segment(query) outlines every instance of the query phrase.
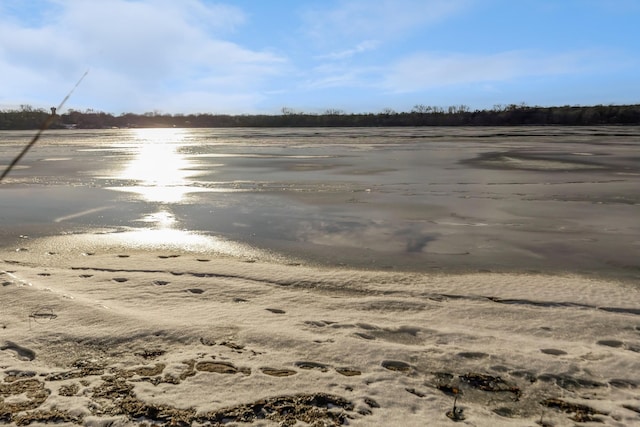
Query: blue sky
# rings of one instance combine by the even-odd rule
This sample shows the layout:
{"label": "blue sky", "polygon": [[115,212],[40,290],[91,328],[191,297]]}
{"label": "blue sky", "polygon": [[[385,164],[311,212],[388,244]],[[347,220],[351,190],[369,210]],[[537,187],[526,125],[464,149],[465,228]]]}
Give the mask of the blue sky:
{"label": "blue sky", "polygon": [[0,110],[26,104],[43,109],[58,104],[86,70],[91,70],[65,107],[82,110],[91,109],[117,114],[128,112],[266,114],[279,114],[283,108],[312,113],[335,109],[351,112],[410,111],[415,104],[443,106],[466,104],[473,109],[491,108],[497,104],[559,105],[640,104],[640,0],[227,0],[0,0]]}

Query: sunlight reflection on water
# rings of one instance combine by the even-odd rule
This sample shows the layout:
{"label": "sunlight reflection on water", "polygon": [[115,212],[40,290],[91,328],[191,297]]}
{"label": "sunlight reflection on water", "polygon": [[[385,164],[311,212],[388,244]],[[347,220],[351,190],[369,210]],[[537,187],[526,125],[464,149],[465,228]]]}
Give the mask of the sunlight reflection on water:
{"label": "sunlight reflection on water", "polygon": [[96,241],[107,245],[123,246],[127,248],[134,249],[171,250],[191,252],[214,252],[242,257],[258,257],[259,252],[248,246],[216,237],[203,235],[187,231],[170,228],[154,228],[152,229],[141,229],[94,236]]}
{"label": "sunlight reflection on water", "polygon": [[[442,269],[499,270],[511,269],[610,272],[637,279],[638,241],[638,162],[633,161],[638,150],[639,128],[521,128],[223,129],[135,129],[51,132],[29,156],[0,191],[0,246],[22,245],[19,234],[48,235],[64,232],[87,232],[86,245],[91,245],[97,233],[104,244],[117,240],[116,250],[129,247],[191,248],[248,255],[255,246],[324,264],[431,271]],[[1,132],[0,164],[30,135]],[[235,246],[233,241],[244,242],[248,247]]]}
{"label": "sunlight reflection on water", "polygon": [[198,174],[194,169],[194,164],[180,151],[184,144],[186,133],[183,129],[140,129],[135,131],[136,140],[141,143],[134,148],[136,154],[127,165],[117,174],[115,178],[137,182],[135,186],[111,187],[114,190],[137,193],[141,195],[143,199],[150,202],[177,203],[183,201],[188,193],[207,190],[190,186],[190,178]]}
{"label": "sunlight reflection on water", "polygon": [[184,202],[189,193],[214,191],[210,188],[196,187],[191,178],[201,173],[196,170],[196,164],[187,157],[182,150],[187,144],[185,138],[189,133],[182,129],[139,129],[134,131],[135,144],[131,146],[132,156],[121,171],[114,175],[114,178],[136,184],[109,188],[115,190],[138,194],[144,201],[162,204],[156,212],[145,215],[137,221],[145,224],[145,228],[95,236],[102,244],[121,246],[133,249],[173,250],[199,252],[215,252],[244,257],[256,257],[264,254],[248,246],[220,238],[178,229],[179,222],[170,210],[171,205]]}
{"label": "sunlight reflection on water", "polygon": [[263,250],[259,250],[248,245],[218,237],[172,228],[146,228],[142,229],[127,229],[123,231],[100,232],[49,237],[41,240],[32,248],[34,254],[55,253],[61,255],[67,254],[75,257],[79,251],[91,252],[108,250],[125,252],[138,250],[149,251],[168,251],[180,253],[199,253],[227,255],[243,259],[272,261],[284,258]]}

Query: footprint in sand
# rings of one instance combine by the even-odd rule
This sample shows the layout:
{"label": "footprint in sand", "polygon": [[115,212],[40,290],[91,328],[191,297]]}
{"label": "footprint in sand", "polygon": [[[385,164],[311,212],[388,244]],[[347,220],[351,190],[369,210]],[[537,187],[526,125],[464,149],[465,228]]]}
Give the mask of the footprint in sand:
{"label": "footprint in sand", "polygon": [[375,340],[376,338],[375,336],[365,333],[361,332],[357,332],[353,334],[355,335],[366,340]]}
{"label": "footprint in sand", "polygon": [[335,368],[336,372],[344,376],[357,376],[361,375],[361,371],[357,370],[353,368],[345,367],[337,367],[339,368]]}
{"label": "footprint in sand", "polygon": [[53,309],[49,307],[41,307],[29,314],[30,323],[32,319],[35,323],[41,323],[49,321],[57,318],[58,316],[55,314]]}
{"label": "footprint in sand", "polygon": [[38,273],[38,277],[39,276],[47,277],[52,275],[49,273]]}
{"label": "footprint in sand", "polygon": [[405,362],[400,361],[388,360],[384,360],[381,364],[384,368],[392,371],[403,372],[407,372],[411,370],[411,365]]}
{"label": "footprint in sand", "polygon": [[185,290],[186,292],[194,294],[200,294],[204,293],[204,290],[197,288],[190,288]]}
{"label": "footprint in sand", "polygon": [[426,396],[426,393],[419,391],[414,388],[405,388],[406,391],[418,397],[422,398]]}
{"label": "footprint in sand", "polygon": [[154,359],[165,354],[166,352],[165,350],[159,349],[147,349],[138,352],[134,352],[134,355],[139,356],[145,359]]}
{"label": "footprint in sand", "polygon": [[266,310],[275,314],[285,314],[286,312],[284,310],[271,308],[267,308]]}
{"label": "footprint in sand", "polygon": [[369,397],[365,397],[364,400],[365,403],[371,408],[380,408],[380,405],[373,399]]}
{"label": "footprint in sand", "polygon": [[319,370],[322,372],[327,372],[329,367],[326,365],[321,363],[305,361],[299,361],[294,363],[295,366],[301,369],[310,370],[314,369]]}
{"label": "footprint in sand", "polygon": [[611,339],[607,339],[605,340],[601,340],[597,341],[598,346],[599,345],[617,348],[619,348],[623,347],[624,343],[622,341]]}
{"label": "footprint in sand", "polygon": [[233,350],[235,350],[239,352],[242,352],[239,350],[243,350],[245,347],[244,345],[235,343],[230,341],[224,341],[220,343],[221,346],[225,346]]}
{"label": "footprint in sand", "polygon": [[195,367],[198,371],[219,373],[220,374],[232,374],[241,373],[245,375],[250,375],[252,369],[244,367],[237,367],[231,363],[227,362],[209,361],[203,361],[197,363]]}
{"label": "footprint in sand", "polygon": [[541,352],[545,354],[547,354],[557,356],[567,355],[568,353],[562,350],[558,349],[550,348],[546,348],[548,349],[540,349]]}
{"label": "footprint in sand", "polygon": [[244,303],[248,302],[248,300],[243,298],[236,297],[235,299],[234,297],[232,301],[236,303]]}
{"label": "footprint in sand", "polygon": [[175,258],[179,257],[181,255],[159,255],[158,258],[164,259]]}
{"label": "footprint in sand", "polygon": [[199,340],[201,344],[208,346],[212,346],[216,345],[216,342],[214,340],[207,338],[201,337],[200,340]]}
{"label": "footprint in sand", "polygon": [[123,283],[128,281],[128,279],[127,278],[117,277],[118,278],[113,278],[112,280],[119,283]]}
{"label": "footprint in sand", "polygon": [[15,352],[19,359],[26,361],[33,361],[36,357],[36,353],[30,349],[19,345],[14,343],[10,341],[6,341],[0,348],[2,351],[6,350],[10,351]]}
{"label": "footprint in sand", "polygon": [[365,323],[357,323],[356,326],[362,329],[369,330],[376,330],[380,329],[380,328],[374,325],[369,324]]}
{"label": "footprint in sand", "polygon": [[160,286],[164,286],[169,284],[171,282],[160,280],[156,280],[152,282],[154,284],[152,285]]}
{"label": "footprint in sand", "polygon": [[129,258],[130,256],[131,255],[121,254],[119,255],[117,255],[117,257],[122,258]]}
{"label": "footprint in sand", "polygon": [[265,367],[260,369],[263,373],[270,376],[279,377],[284,377],[291,376],[297,374],[297,371],[288,369],[278,369]]}
{"label": "footprint in sand", "polygon": [[94,276],[91,274],[82,274],[78,276],[81,278],[90,278]]}
{"label": "footprint in sand", "polygon": [[600,345],[615,348],[620,348],[628,350],[633,352],[640,353],[640,346],[634,345],[628,344],[630,343],[625,343],[621,341],[612,339],[603,340],[597,341],[597,344]]}
{"label": "footprint in sand", "polygon": [[457,354],[460,357],[470,359],[480,359],[490,356],[486,353],[480,352],[461,352]]}
{"label": "footprint in sand", "polygon": [[36,377],[37,373],[34,371],[25,371],[17,369],[11,369],[4,372],[6,376],[5,378],[5,382],[13,382],[17,380]]}
{"label": "footprint in sand", "polygon": [[196,259],[196,261],[201,262],[208,262],[211,260],[207,259]]}
{"label": "footprint in sand", "polygon": [[328,325],[325,322],[321,321],[305,321],[304,323],[307,325],[315,327],[324,327]]}

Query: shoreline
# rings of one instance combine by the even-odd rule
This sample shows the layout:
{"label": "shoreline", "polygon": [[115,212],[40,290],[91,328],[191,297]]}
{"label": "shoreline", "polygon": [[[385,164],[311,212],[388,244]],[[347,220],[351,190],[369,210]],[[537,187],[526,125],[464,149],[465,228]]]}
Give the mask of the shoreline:
{"label": "shoreline", "polygon": [[[11,241],[4,237],[0,249],[4,253],[18,252],[31,242],[37,242],[39,253],[56,252],[56,245],[49,242],[63,241],[62,246],[69,247],[71,241],[85,245],[92,240],[100,240],[99,246],[113,250],[171,251],[184,254],[195,253],[235,257],[253,262],[257,260],[285,265],[292,264],[325,269],[337,269],[360,270],[371,272],[442,275],[491,274],[502,274],[519,275],[534,274],[542,276],[573,276],[606,281],[617,281],[631,285],[637,285],[640,274],[640,266],[622,264],[603,267],[586,266],[582,269],[557,265],[542,264],[514,266],[494,265],[491,260],[484,258],[479,259],[468,253],[452,254],[433,254],[431,264],[425,263],[422,259],[410,260],[402,259],[407,255],[389,255],[384,253],[368,254],[369,258],[362,256],[363,251],[349,248],[341,248],[339,255],[333,248],[312,252],[298,244],[284,246],[279,242],[251,242],[238,242],[197,232],[179,233],[175,235],[161,237],[169,240],[173,238],[178,240],[173,244],[164,244],[159,242],[160,238],[144,236],[146,234],[153,235],[154,230],[124,227],[117,229],[110,228],[90,229],[79,227],[73,230],[65,230],[63,234],[54,234],[50,231],[41,233],[33,233],[33,227],[24,227],[24,234],[13,229],[10,233]],[[190,242],[191,248],[186,250],[180,246],[186,243],[182,239]],[[139,244],[134,245],[126,240],[140,240]]]}

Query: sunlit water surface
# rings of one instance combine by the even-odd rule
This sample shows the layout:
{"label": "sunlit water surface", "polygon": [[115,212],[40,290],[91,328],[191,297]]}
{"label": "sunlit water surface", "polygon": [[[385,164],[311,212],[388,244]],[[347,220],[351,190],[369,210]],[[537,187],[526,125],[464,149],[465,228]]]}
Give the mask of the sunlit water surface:
{"label": "sunlit water surface", "polygon": [[[146,129],[49,131],[0,186],[0,245],[19,248],[21,238],[80,233],[126,247],[215,252],[250,258],[278,256],[332,265],[428,271],[526,270],[610,274],[627,278],[640,277],[640,128],[574,128],[522,127],[516,128],[198,129]],[[6,166],[31,137],[33,132],[0,132],[0,167]]]}

